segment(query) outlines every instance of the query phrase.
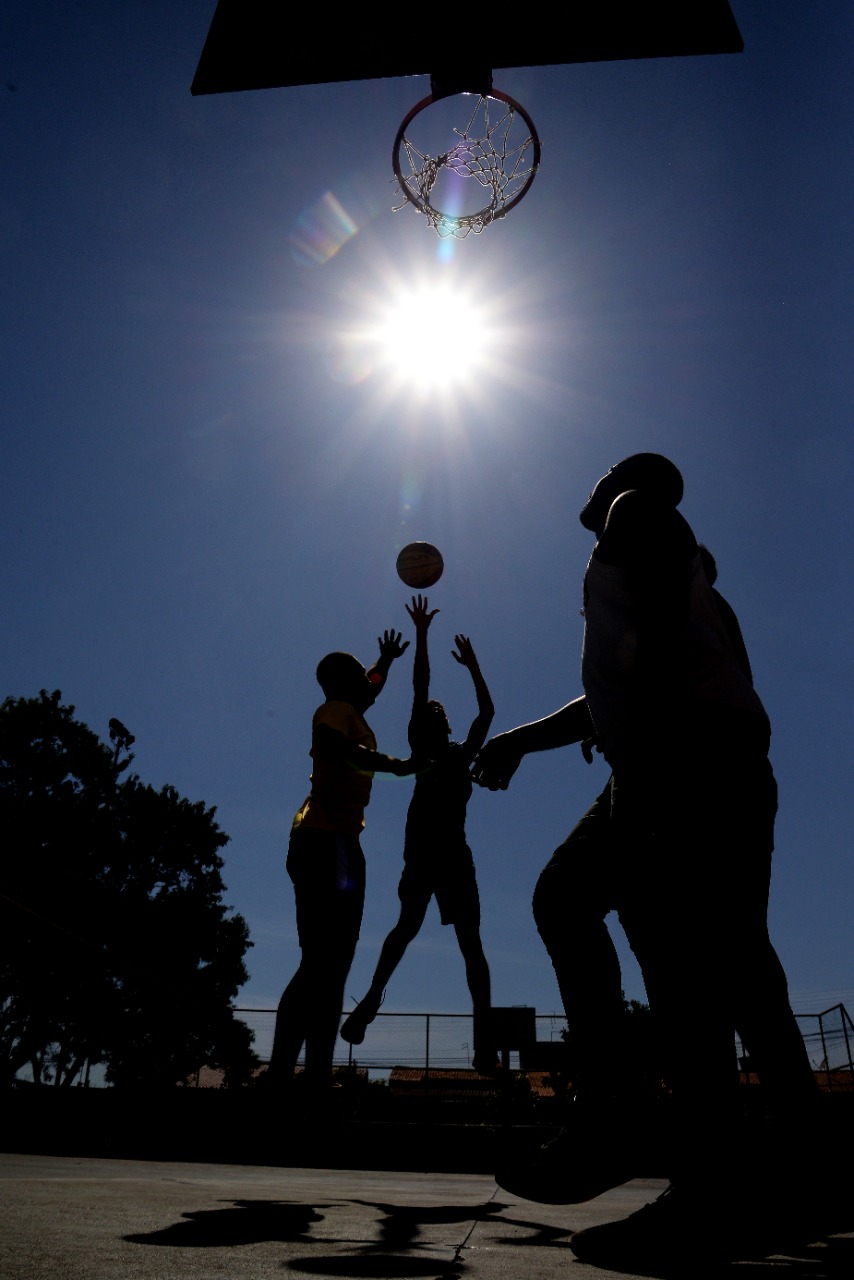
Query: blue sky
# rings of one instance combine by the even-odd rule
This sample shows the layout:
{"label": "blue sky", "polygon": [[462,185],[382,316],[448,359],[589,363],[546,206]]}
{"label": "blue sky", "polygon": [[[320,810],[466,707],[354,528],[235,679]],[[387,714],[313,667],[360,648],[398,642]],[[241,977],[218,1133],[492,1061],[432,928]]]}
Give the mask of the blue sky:
{"label": "blue sky", "polygon": [[[227,900],[247,918],[254,943],[242,1003],[271,1007],[298,960],[292,896],[283,866],[290,818],[307,791],[316,660],[339,647],[370,661],[384,627],[412,631],[393,564],[400,545],[424,537],[442,548],[447,568],[430,601],[442,610],[431,630],[433,688],[462,734],[475,710],[468,675],[449,656],[456,630],[471,635],[496,703],[495,731],[547,713],[579,693],[580,582],[591,544],[576,515],[597,476],[628,452],[666,452],[686,475],[685,515],[719,560],[719,586],[737,610],[774,729],[773,760],[782,791],[770,921],[799,1013],[854,1001],[851,738],[852,236],[852,8],[846,1],[732,0],[746,48],[736,56],[538,68],[496,73],[495,85],[524,102],[543,138],[542,168],[527,198],[501,223],[461,243],[442,243],[409,208],[395,214],[389,155],[399,121],[428,88],[423,77],[195,98],[189,92],[214,0],[75,5],[7,0],[0,59],[0,402],[4,624],[0,638],[3,697],[56,688],[103,737],[113,715],[134,731],[139,776],[215,806],[224,831]],[[531,918],[530,897],[540,868],[604,783],[606,769],[572,749],[527,759],[506,795],[476,791],[468,812],[496,1003],[559,1009],[557,987]],[[481,306],[493,335],[492,360],[482,368],[464,339],[452,357],[462,381],[445,393],[397,377],[352,335],[402,294],[429,281]],[[378,778],[367,817],[368,903],[348,994],[363,995],[384,934],[394,921],[409,782]],[[390,986],[387,1010],[466,1011],[469,1001],[456,944],[434,909]],[[412,668],[407,654],[370,717],[383,750],[405,755]],[[340,205],[353,232],[331,256],[298,251],[345,225],[319,216]],[[639,975],[616,927],[628,996],[643,996]]]}

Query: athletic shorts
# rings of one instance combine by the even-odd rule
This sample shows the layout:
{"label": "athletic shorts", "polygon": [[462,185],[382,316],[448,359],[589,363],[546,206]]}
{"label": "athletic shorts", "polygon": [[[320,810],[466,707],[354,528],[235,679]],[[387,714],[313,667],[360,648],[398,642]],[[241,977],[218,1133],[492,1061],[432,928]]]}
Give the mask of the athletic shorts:
{"label": "athletic shorts", "polygon": [[480,922],[480,902],[472,854],[467,845],[458,846],[451,852],[437,854],[434,846],[424,850],[411,845],[404,849],[404,868],[398,887],[400,902],[427,903],[432,896],[436,898],[442,924],[465,924],[477,926]]}
{"label": "athletic shorts", "polygon": [[630,923],[636,936],[664,915],[672,914],[674,902],[681,914],[732,936],[745,927],[765,927],[778,790],[768,758],[700,758],[695,751],[689,761],[671,761],[659,775],[648,769],[618,781],[614,777],[547,864],[537,884],[538,912],[567,912],[568,903],[602,917],[616,908],[625,927]]}
{"label": "athletic shorts", "polygon": [[365,862],[358,836],[300,827],[290,837],[287,859],[287,871],[294,885],[298,936],[301,948],[321,943],[354,946],[360,932],[365,892]]}

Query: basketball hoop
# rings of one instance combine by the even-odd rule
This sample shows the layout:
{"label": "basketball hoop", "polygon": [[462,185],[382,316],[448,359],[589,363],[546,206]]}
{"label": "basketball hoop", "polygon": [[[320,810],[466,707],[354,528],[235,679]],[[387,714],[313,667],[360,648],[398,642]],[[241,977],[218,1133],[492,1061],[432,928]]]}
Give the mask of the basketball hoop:
{"label": "basketball hoop", "polygon": [[[408,133],[412,123],[428,107],[448,97],[435,91],[411,109],[398,130],[393,149],[393,168],[403,201],[394,207],[395,213],[409,203],[428,220],[428,224],[442,237],[464,238],[471,232],[479,234],[494,221],[504,217],[527,193],[539,168],[541,144],[532,120],[522,106],[508,95],[492,88],[479,94],[463,93],[465,97],[477,99],[465,128],[451,127],[458,140],[448,151],[431,156],[423,142],[419,145]],[[437,207],[433,199],[447,200],[435,191],[437,180],[448,174],[460,179],[472,178],[487,195],[487,203],[473,212],[455,212]]]}

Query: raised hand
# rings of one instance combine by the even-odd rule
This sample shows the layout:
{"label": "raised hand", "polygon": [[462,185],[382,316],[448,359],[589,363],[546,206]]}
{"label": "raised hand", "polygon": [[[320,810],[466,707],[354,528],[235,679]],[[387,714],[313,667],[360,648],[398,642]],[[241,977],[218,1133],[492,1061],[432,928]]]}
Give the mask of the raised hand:
{"label": "raised hand", "polygon": [[409,641],[402,642],[402,632],[386,629],[382,637],[378,637],[378,642],[380,653],[380,659],[388,666],[396,659],[400,657],[409,646]]}
{"label": "raised hand", "polygon": [[412,606],[405,606],[415,626],[417,631],[422,630],[426,631],[433,619],[441,610],[437,609],[429,610],[429,603],[427,598],[419,594],[412,597]]}
{"label": "raised hand", "polygon": [[456,646],[456,651],[452,650],[452,656],[459,663],[471,671],[477,670],[478,665],[477,660],[472,646],[470,640],[464,635],[458,634],[453,638]]}

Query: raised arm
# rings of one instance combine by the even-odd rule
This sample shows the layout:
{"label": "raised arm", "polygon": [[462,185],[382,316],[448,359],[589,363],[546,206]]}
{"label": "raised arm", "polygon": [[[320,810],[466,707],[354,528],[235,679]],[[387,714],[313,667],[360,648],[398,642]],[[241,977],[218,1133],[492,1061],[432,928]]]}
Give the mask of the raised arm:
{"label": "raised arm", "polygon": [[374,701],[384,687],[388,673],[393,662],[400,657],[409,645],[409,641],[402,642],[402,633],[386,629],[382,637],[378,637],[379,656],[374,665],[368,670],[367,675],[370,682],[374,687]]}
{"label": "raised arm", "polygon": [[430,675],[427,634],[431,623],[439,609],[430,610],[427,597],[419,595],[412,597],[412,606],[405,606],[415,626],[416,642],[413,669],[413,716],[427,705],[429,694]]}
{"label": "raised arm", "polygon": [[471,676],[477,699],[478,712],[471,725],[464,746],[464,750],[469,760],[473,760],[483,744],[494,717],[494,705],[485,680],[482,674],[472,645],[468,638],[458,633],[455,637],[456,650],[452,651],[452,655],[459,664],[467,668]]}
{"label": "raised arm", "polygon": [[506,789],[521,760],[526,754],[560,747],[583,741],[595,734],[585,697],[581,696],[543,719],[525,724],[490,739],[477,755],[472,775],[479,784],[491,790]]}

